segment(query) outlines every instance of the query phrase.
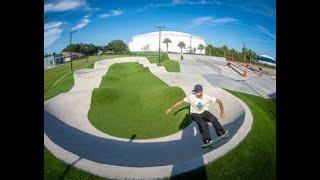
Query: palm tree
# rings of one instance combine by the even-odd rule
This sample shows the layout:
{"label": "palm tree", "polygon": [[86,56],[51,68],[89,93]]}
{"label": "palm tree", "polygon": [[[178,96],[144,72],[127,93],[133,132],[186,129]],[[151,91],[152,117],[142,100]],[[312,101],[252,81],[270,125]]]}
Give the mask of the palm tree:
{"label": "palm tree", "polygon": [[206,51],[206,55],[208,55],[212,56],[212,51],[214,47],[212,46],[214,45],[209,44],[208,46],[207,44]]}
{"label": "palm tree", "polygon": [[203,52],[201,51],[205,48],[203,44],[199,44],[197,49],[201,50],[200,51],[201,54]]}
{"label": "palm tree", "polygon": [[168,44],[173,42],[168,38],[165,38],[163,41],[164,44],[165,42],[167,49],[167,54],[168,52]]}
{"label": "palm tree", "polygon": [[182,49],[186,47],[186,44],[182,41],[180,41],[177,46],[181,48],[181,55],[182,53]]}

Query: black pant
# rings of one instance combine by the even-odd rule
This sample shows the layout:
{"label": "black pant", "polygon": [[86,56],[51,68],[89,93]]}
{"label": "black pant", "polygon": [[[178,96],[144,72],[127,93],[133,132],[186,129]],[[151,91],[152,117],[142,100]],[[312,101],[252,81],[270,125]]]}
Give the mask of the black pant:
{"label": "black pant", "polygon": [[202,139],[205,144],[206,140],[211,140],[210,134],[207,122],[213,123],[212,124],[218,137],[225,133],[225,131],[222,127],[220,123],[218,121],[217,117],[216,117],[208,111],[204,111],[203,113],[199,114],[195,113],[191,113],[191,116],[192,120],[196,122],[200,131],[201,135],[202,135]]}

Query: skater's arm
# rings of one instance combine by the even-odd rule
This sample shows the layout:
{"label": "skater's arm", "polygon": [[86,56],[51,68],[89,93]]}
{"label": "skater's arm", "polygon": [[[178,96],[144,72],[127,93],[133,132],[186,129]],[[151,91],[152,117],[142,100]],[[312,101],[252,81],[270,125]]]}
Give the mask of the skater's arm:
{"label": "skater's arm", "polygon": [[216,102],[219,106],[220,110],[220,117],[223,118],[224,118],[225,114],[224,116],[224,110],[222,101],[220,99],[216,98],[215,104]]}
{"label": "skater's arm", "polygon": [[172,111],[171,110],[178,106],[184,102],[185,101],[181,100],[177,102],[172,106],[166,110],[166,114],[168,114]]}

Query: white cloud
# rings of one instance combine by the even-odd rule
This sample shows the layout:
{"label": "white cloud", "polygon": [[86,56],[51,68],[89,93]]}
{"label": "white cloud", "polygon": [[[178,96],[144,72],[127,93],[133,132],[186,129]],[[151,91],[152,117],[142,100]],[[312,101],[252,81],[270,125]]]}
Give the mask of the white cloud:
{"label": "white cloud", "polygon": [[273,39],[276,39],[275,35],[270,32],[269,30],[264,27],[260,25],[256,25],[256,30],[260,32],[265,34]]}
{"label": "white cloud", "polygon": [[87,16],[84,16],[83,20],[78,24],[73,27],[72,26],[72,30],[78,30],[84,27],[90,22],[89,15],[85,15]]}
{"label": "white cloud", "polygon": [[270,43],[274,43],[274,41],[272,40],[267,40],[255,38],[248,38],[250,39],[246,39],[246,41],[252,41],[261,42]]}
{"label": "white cloud", "polygon": [[190,22],[191,22],[191,26],[197,26],[201,25],[205,23],[213,20],[213,17],[209,16],[203,16],[205,17],[200,17],[192,19]]}
{"label": "white cloud", "polygon": [[190,20],[190,26],[192,27],[199,26],[203,24],[217,25],[221,25],[229,23],[237,22],[238,21],[237,19],[228,17],[224,18],[218,18],[216,19],[210,16],[205,16],[201,17],[198,17]]}
{"label": "white cloud", "polygon": [[62,24],[62,22],[49,22],[51,23],[47,23],[44,25],[44,29],[46,30],[54,28],[59,28]]}
{"label": "white cloud", "polygon": [[162,3],[152,4],[154,3],[148,4],[146,5],[141,8],[138,9],[137,12],[141,12],[147,10],[151,8],[162,7],[166,7],[182,5],[202,5],[209,4],[220,3],[216,0],[213,2],[214,1],[200,0],[173,0],[169,3]]}
{"label": "white cloud", "polygon": [[59,21],[60,22],[54,22],[46,23],[44,26],[44,46],[45,48],[49,46],[54,43],[58,38],[59,40],[61,33],[64,31],[61,28],[61,26],[63,23]]}
{"label": "white cloud", "polygon": [[233,0],[225,0],[221,3],[219,4],[235,7],[241,9],[241,10],[249,12],[255,14],[259,14],[267,17],[271,17],[271,18],[275,17],[276,12],[275,7],[275,5],[273,5],[273,1],[265,0],[241,0],[237,1]]}
{"label": "white cloud", "polygon": [[105,18],[113,16],[119,16],[123,14],[123,11],[119,10],[112,10],[108,13],[101,14],[97,17],[104,18]]}
{"label": "white cloud", "polygon": [[82,0],[58,0],[60,1],[45,4],[44,7],[44,12],[57,12],[66,11],[82,7],[85,8],[89,8],[89,7],[86,1]]}

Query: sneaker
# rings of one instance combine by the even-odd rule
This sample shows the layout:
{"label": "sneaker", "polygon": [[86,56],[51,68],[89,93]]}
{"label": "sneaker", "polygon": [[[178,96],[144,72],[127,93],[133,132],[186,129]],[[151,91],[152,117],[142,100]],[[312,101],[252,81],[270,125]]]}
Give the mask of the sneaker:
{"label": "sneaker", "polygon": [[210,141],[206,141],[208,142],[204,144],[200,147],[205,148],[213,144],[213,141],[211,140]]}
{"label": "sneaker", "polygon": [[225,130],[225,133],[221,135],[215,139],[215,142],[217,142],[228,137],[229,137],[229,133],[228,130]]}

